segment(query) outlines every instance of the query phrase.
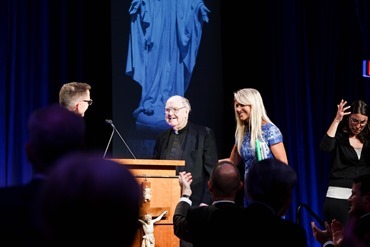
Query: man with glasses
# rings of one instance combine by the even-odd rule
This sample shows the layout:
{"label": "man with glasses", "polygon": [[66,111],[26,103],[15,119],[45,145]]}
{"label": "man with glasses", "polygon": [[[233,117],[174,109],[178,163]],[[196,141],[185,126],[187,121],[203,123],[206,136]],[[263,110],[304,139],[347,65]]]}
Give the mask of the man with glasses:
{"label": "man with glasses", "polygon": [[88,83],[78,82],[71,82],[64,84],[61,88],[59,94],[59,102],[61,106],[63,106],[81,116],[82,117],[84,117],[84,115],[89,106],[92,105],[93,101],[90,97],[90,91],[91,87]]}
{"label": "man with glasses", "polygon": [[[189,198],[194,206],[210,205],[212,201],[211,195],[208,189],[207,184],[212,170],[218,161],[218,157],[216,139],[213,130],[207,127],[189,122],[189,115],[191,108],[189,100],[179,95],[171,96],[166,102],[165,109],[165,119],[167,123],[171,128],[161,133],[156,140],[154,148],[153,157],[155,159],[185,160],[185,166],[176,168],[176,175],[183,171],[190,172],[193,179],[191,186],[192,195],[181,195]],[[180,240],[180,246],[192,246],[190,243]]]}
{"label": "man with glasses", "polygon": [[[189,122],[189,115],[191,108],[189,100],[179,95],[171,96],[166,102],[165,107],[165,120],[171,128],[160,134],[157,139],[154,148],[153,159],[160,159],[185,160],[185,167],[177,167],[177,175],[183,171],[190,172],[193,179],[191,186],[192,195],[181,195],[186,197],[190,197],[193,206],[206,205],[211,204],[212,200],[211,195],[208,189],[207,184],[212,170],[218,161],[218,156],[215,136],[213,130],[205,126],[195,124]],[[181,241],[181,246],[191,246],[187,242]]]}
{"label": "man with glasses", "polygon": [[337,112],[334,119],[326,133],[323,137],[320,144],[320,150],[329,153],[333,156],[330,170],[329,181],[329,185],[324,204],[324,213],[325,221],[331,223],[334,219],[343,224],[347,222],[350,206],[347,200],[351,195],[351,188],[353,179],[357,176],[365,174],[370,174],[370,149],[369,145],[370,135],[370,130],[368,120],[370,113],[369,107],[363,100],[356,100],[350,106],[346,106],[347,101],[341,100],[337,107]]}

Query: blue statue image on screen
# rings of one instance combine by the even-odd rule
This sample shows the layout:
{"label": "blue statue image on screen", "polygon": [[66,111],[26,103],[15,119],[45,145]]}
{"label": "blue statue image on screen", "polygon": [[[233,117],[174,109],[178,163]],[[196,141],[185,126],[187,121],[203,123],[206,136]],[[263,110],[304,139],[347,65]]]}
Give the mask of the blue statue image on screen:
{"label": "blue statue image on screen", "polygon": [[201,39],[203,24],[208,21],[208,13],[210,12],[202,0],[133,0],[129,8],[130,22],[130,29],[126,68],[126,74],[141,86],[141,99],[138,107],[134,110],[133,115],[138,130],[154,134],[170,128],[164,119],[164,114],[165,103],[168,98],[174,95],[184,95],[189,85],[194,67],[196,63],[196,59]]}

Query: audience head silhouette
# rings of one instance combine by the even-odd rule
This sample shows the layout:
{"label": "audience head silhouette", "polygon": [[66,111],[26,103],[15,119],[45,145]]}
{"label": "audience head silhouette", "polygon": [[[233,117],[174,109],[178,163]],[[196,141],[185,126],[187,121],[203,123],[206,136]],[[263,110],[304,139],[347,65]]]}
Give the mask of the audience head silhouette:
{"label": "audience head silhouette", "polygon": [[26,145],[26,150],[29,161],[31,162],[36,173],[45,173],[53,163],[62,156],[70,152],[82,149],[83,147],[85,135],[85,124],[82,118],[65,108],[55,104],[35,110],[30,116],[28,122],[28,130],[29,134],[28,141]]}
{"label": "audience head silhouette", "polygon": [[234,200],[238,190],[242,188],[243,184],[240,178],[240,173],[237,167],[230,162],[225,160],[218,163],[213,169],[210,176],[210,180],[208,182],[208,187],[213,197],[213,201],[218,200],[226,199],[230,200]]}
{"label": "audience head silhouette", "polygon": [[245,183],[245,190],[248,198],[252,201],[258,201],[266,204],[273,208],[276,214],[283,217],[291,202],[293,189],[297,181],[297,175],[293,168],[278,160],[272,158],[270,159],[265,159],[252,164],[247,175]]}
{"label": "audience head silhouette", "polygon": [[350,216],[355,216],[360,217],[366,214],[370,213],[370,174],[367,174],[365,175],[358,176],[353,179],[352,192],[352,193],[348,200],[350,203],[351,207],[349,211]]}
{"label": "audience head silhouette", "polygon": [[127,167],[110,160],[108,160],[87,154],[72,154],[61,159],[51,171],[46,181],[42,196],[42,207],[47,239],[49,246],[64,246],[68,245],[72,242],[83,243],[87,245],[122,246],[130,247],[133,242],[137,228],[137,220],[139,216],[139,212],[141,196],[141,191],[138,183]]}
{"label": "audience head silhouette", "polygon": [[343,241],[343,246],[354,247],[370,246],[370,174],[357,176],[353,179],[352,190],[351,195],[348,200],[351,206],[349,212],[349,219],[345,226],[344,230]]}

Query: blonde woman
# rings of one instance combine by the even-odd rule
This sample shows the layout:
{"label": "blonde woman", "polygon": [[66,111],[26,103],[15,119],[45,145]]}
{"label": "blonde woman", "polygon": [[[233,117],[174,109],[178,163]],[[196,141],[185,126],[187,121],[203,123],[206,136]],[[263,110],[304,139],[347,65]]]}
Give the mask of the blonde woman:
{"label": "blonde woman", "polygon": [[[245,169],[245,178],[251,164],[258,160],[269,158],[275,158],[286,164],[288,164],[287,156],[283,141],[283,137],[281,132],[277,126],[273,123],[267,115],[261,95],[256,89],[250,88],[243,88],[234,93],[234,106],[236,122],[235,143],[230,155],[230,161],[237,165],[241,164],[243,162]],[[249,205],[246,198],[245,200],[245,206]]]}

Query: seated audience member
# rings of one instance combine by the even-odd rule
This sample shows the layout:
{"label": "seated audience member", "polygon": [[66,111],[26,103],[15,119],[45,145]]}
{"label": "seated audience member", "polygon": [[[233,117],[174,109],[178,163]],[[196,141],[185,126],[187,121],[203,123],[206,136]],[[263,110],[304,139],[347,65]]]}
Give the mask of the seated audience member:
{"label": "seated audience member", "polygon": [[137,230],[141,197],[142,196],[140,187],[136,180],[127,167],[116,162],[87,154],[73,154],[62,159],[57,163],[45,182],[41,201],[46,237],[48,246],[68,246],[72,243],[88,246],[108,246],[131,247]]}
{"label": "seated audience member", "polygon": [[370,174],[366,175],[361,175],[353,179],[351,196],[348,199],[350,206],[348,222],[344,226],[338,221],[334,219],[331,223],[325,222],[325,230],[321,230],[316,226],[315,222],[311,222],[313,235],[317,241],[325,246],[361,247],[366,246],[370,246]]}
{"label": "seated audience member", "polygon": [[245,189],[246,195],[250,203],[246,209],[243,220],[243,231],[244,239],[251,243],[259,243],[255,246],[297,246],[307,247],[307,237],[305,229],[299,225],[289,220],[282,218],[291,204],[293,190],[297,180],[297,175],[293,168],[274,158],[270,158],[259,161],[252,164],[245,179]]}
{"label": "seated audience member", "polygon": [[86,111],[90,105],[92,105],[93,101],[90,97],[90,93],[91,87],[88,83],[78,82],[71,82],[63,85],[59,92],[59,102],[61,106],[65,107],[69,110],[76,113],[82,117],[84,117]]}
{"label": "seated audience member", "polygon": [[0,189],[0,229],[2,242],[11,243],[12,246],[40,246],[41,240],[38,229],[38,217],[33,209],[37,209],[38,195],[40,189],[49,171],[56,161],[64,155],[84,148],[84,143],[85,127],[83,119],[60,105],[56,104],[49,106],[43,107],[32,112],[28,120],[28,140],[25,147],[27,157],[33,168],[33,176],[29,182],[23,185],[17,185]]}
{"label": "seated audience member", "polygon": [[208,183],[208,187],[212,197],[212,205],[191,207],[192,203],[189,198],[192,193],[191,187],[192,179],[192,174],[184,171],[179,173],[179,182],[181,187],[182,195],[178,204],[177,204],[173,218],[175,235],[181,239],[193,243],[193,247],[200,246],[227,246],[225,245],[234,246],[241,243],[244,238],[241,234],[240,219],[243,209],[238,206],[235,202],[235,197],[238,190],[242,189],[242,183],[239,171],[230,161],[221,161],[212,170]]}

